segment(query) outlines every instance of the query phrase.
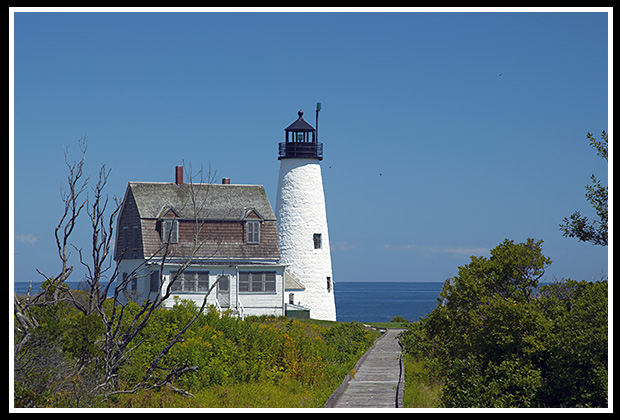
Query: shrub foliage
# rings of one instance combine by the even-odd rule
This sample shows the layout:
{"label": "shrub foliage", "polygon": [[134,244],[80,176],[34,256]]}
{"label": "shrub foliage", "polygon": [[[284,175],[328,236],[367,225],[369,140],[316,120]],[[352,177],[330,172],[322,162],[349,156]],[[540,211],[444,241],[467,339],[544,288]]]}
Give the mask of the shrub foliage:
{"label": "shrub foliage", "polygon": [[[356,361],[372,343],[375,337],[358,323],[340,323],[327,327],[281,317],[251,317],[245,320],[216,312],[213,307],[207,312],[201,314],[184,336],[182,342],[176,344],[165,357],[155,375],[154,383],[172,373],[165,366],[188,366],[187,372],[172,381],[172,389],[182,389],[192,394],[198,394],[211,387],[226,396],[226,388],[240,389],[239,384],[264,384],[267,390],[277,387],[291,387],[292,391],[300,387],[310,388],[317,397],[311,403],[316,405],[327,399]],[[15,395],[14,402],[16,407],[49,407],[122,405],[124,401],[141,401],[146,404],[144,399],[127,399],[125,394],[109,395],[105,398],[92,387],[104,370],[99,343],[102,337],[102,327],[95,316],[90,318],[77,311],[68,304],[59,303],[40,309],[47,312],[31,341],[20,348],[20,353],[15,355]],[[130,352],[119,373],[120,391],[132,390],[143,378],[153,359],[187,321],[196,314],[196,307],[190,302],[180,301],[171,310],[158,310],[151,319],[148,326],[135,338]],[[131,303],[125,307],[125,311],[139,311],[138,305]]]}
{"label": "shrub foliage", "polygon": [[470,264],[459,268],[458,275],[445,283],[436,308],[419,323],[411,324],[401,338],[406,352],[415,357],[424,358],[442,382],[441,404],[447,407],[607,407],[608,356],[607,347],[607,281],[592,282],[568,280],[541,286],[538,281],[551,261],[542,254],[542,241],[529,240],[519,244],[506,240],[491,251],[491,258],[471,257]]}

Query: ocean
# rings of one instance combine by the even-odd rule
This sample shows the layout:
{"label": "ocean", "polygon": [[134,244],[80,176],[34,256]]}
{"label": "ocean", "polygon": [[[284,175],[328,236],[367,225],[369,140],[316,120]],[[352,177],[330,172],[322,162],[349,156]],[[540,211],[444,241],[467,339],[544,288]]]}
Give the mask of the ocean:
{"label": "ocean", "polygon": [[[338,282],[334,286],[337,320],[345,322],[357,321],[362,322],[388,322],[393,316],[400,315],[411,321],[418,321],[420,317],[424,317],[436,307],[438,298],[443,282]],[[25,294],[29,286],[29,282],[15,282],[15,291],[19,294]],[[71,288],[77,288],[78,283],[68,282]]]}
{"label": "ocean", "polygon": [[443,282],[339,282],[334,285],[337,320],[345,322],[357,321],[362,322],[387,322],[396,315],[404,316],[408,321],[419,321],[419,317],[424,317],[437,306],[437,299],[443,286]]}

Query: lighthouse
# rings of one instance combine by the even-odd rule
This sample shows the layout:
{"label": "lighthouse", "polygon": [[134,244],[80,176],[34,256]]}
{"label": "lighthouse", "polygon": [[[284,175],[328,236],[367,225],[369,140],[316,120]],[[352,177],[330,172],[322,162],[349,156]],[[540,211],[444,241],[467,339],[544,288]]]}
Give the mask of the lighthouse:
{"label": "lighthouse", "polygon": [[[285,141],[278,144],[280,165],[276,204],[276,214],[281,254],[281,262],[287,265],[287,269],[305,288],[300,304],[310,310],[310,318],[336,321],[333,279],[325,201],[320,162],[323,158],[323,144],[318,141],[318,132],[303,119],[303,113],[300,109],[298,119],[285,129]],[[318,128],[318,114],[321,106],[318,102],[316,112]]]}

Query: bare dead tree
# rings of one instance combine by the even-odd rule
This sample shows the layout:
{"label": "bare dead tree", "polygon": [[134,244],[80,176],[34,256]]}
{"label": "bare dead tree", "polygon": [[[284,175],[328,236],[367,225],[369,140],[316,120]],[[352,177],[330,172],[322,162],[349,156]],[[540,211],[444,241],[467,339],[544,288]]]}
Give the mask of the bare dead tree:
{"label": "bare dead tree", "polygon": [[69,162],[68,148],[65,149],[64,156],[65,164],[68,170],[67,181],[68,191],[61,189],[61,199],[63,203],[63,212],[54,232],[58,255],[61,263],[61,268],[59,274],[55,276],[48,276],[36,269],[46,280],[42,283],[41,291],[31,296],[32,285],[25,298],[20,299],[14,294],[14,314],[17,322],[16,329],[20,338],[15,345],[16,354],[30,339],[32,330],[40,324],[29,310],[31,306],[52,304],[61,300],[68,288],[65,286],[65,282],[73,271],[73,265],[69,265],[70,251],[70,238],[73,233],[79,216],[85,205],[82,195],[88,183],[88,177],[84,178],[84,168],[87,145],[87,138],[79,138],[78,143],[81,153],[80,161]]}
{"label": "bare dead tree", "polygon": [[[162,360],[207,307],[207,299],[219,280],[210,286],[194,316],[161,350],[151,363],[140,382],[127,391],[119,389],[119,370],[141,343],[135,341],[139,334],[148,326],[153,314],[170,298],[174,284],[191,264],[205,242],[214,239],[203,233],[205,207],[208,202],[208,188],[200,187],[200,195],[193,182],[194,177],[199,177],[202,184],[212,184],[215,176],[210,170],[205,174],[201,168],[197,175],[189,176],[189,194],[186,204],[194,216],[194,237],[189,249],[183,249],[182,262],[174,261],[179,267],[168,278],[167,287],[164,287],[164,269],[172,258],[176,256],[169,236],[162,241],[161,247],[126,276],[119,275],[118,266],[112,268],[111,255],[115,234],[115,222],[123,205],[116,200],[111,209],[108,196],[104,194],[110,172],[104,165],[100,169],[97,183],[92,189],[92,195],[84,200],[83,195],[89,179],[84,177],[84,167],[86,152],[86,139],[80,139],[81,160],[70,163],[66,152],[65,160],[69,173],[67,179],[68,191],[61,195],[64,205],[63,213],[55,230],[55,235],[61,266],[60,275],[46,278],[42,292],[32,298],[21,299],[15,296],[14,307],[16,326],[21,338],[15,346],[15,355],[19,353],[29,340],[29,334],[40,324],[30,309],[37,306],[68,302],[85,315],[96,315],[103,325],[103,334],[97,344],[101,351],[101,374],[91,393],[105,396],[113,394],[160,387],[170,383],[183,374],[196,369],[191,366],[161,366]],[[159,267],[159,287],[155,296],[148,295],[138,307],[137,311],[129,311],[125,294],[131,282],[145,275],[143,270],[154,263]],[[80,263],[86,268],[85,283],[86,299],[69,289],[64,283],[74,271],[69,262],[69,245],[78,251]],[[90,260],[84,250],[71,244],[70,239],[80,214],[86,206],[91,225]],[[155,377],[157,371],[169,372],[162,378]],[[191,395],[185,391],[176,390],[182,394]]]}
{"label": "bare dead tree", "polygon": [[[120,283],[115,287],[112,301],[112,309],[107,311],[100,305],[99,313],[105,325],[104,349],[105,353],[105,372],[104,379],[99,386],[109,394],[132,392],[142,389],[150,389],[168,384],[182,374],[196,369],[190,366],[161,367],[162,359],[181,338],[207,306],[207,299],[219,280],[210,286],[194,316],[159,353],[146,372],[141,382],[128,391],[118,390],[118,372],[131,353],[140,343],[133,342],[139,333],[146,327],[153,314],[172,295],[173,287],[190,265],[206,241],[213,238],[202,234],[205,223],[203,213],[208,201],[208,187],[215,179],[210,170],[205,176],[202,167],[198,174],[189,176],[189,186],[190,194],[180,210],[189,209],[194,218],[194,235],[189,249],[185,248],[182,253],[183,258],[169,280],[166,288],[164,288],[164,269],[172,257],[176,256],[172,249],[171,230],[163,241],[162,246],[125,277],[121,279],[117,270],[113,275]],[[122,297],[131,281],[144,276],[143,272],[147,264],[157,260],[159,267],[159,286],[156,296],[148,295],[139,309],[131,318],[124,328],[120,327],[127,314]],[[154,380],[154,373],[159,370],[165,370],[171,372],[162,380]],[[200,177],[201,194],[198,194],[193,181],[195,177]],[[185,395],[189,395],[185,391],[176,390]]]}
{"label": "bare dead tree", "polygon": [[[108,311],[100,309],[100,313],[105,325],[105,376],[99,387],[110,393],[127,392],[118,390],[118,373],[120,368],[130,355],[140,344],[134,342],[139,333],[146,327],[153,314],[173,294],[173,287],[193,261],[205,242],[214,238],[202,234],[205,222],[199,215],[203,214],[209,198],[208,193],[215,176],[210,170],[205,174],[202,169],[195,175],[191,175],[191,166],[188,186],[190,193],[186,201],[179,210],[189,209],[194,218],[194,236],[189,248],[182,249],[182,260],[168,280],[168,286],[164,288],[164,269],[171,259],[177,256],[174,251],[169,231],[160,248],[146,259],[124,278],[120,278],[118,271],[115,271],[112,277],[120,282],[115,288],[111,302],[112,309]],[[191,366],[161,367],[161,360],[181,338],[207,306],[207,298],[217,284],[217,280],[205,294],[201,305],[197,310],[195,315],[161,351],[154,360],[141,381],[130,392],[134,392],[140,389],[158,387],[168,384],[182,374],[194,370]],[[144,276],[143,272],[145,267],[155,261],[159,264],[159,287],[154,297],[149,294],[135,314],[131,315],[128,324],[126,307],[122,299],[129,284],[134,280]],[[165,370],[171,372],[162,380],[155,380],[154,373],[159,370]],[[201,195],[195,188],[194,179],[199,177],[201,186]],[[183,390],[176,390],[182,394],[187,395]],[[126,327],[120,328],[123,323]]]}
{"label": "bare dead tree", "polygon": [[69,240],[73,232],[80,214],[86,203],[81,197],[89,181],[88,177],[84,178],[84,167],[86,155],[87,143],[87,138],[79,138],[78,143],[81,153],[81,158],[79,161],[69,162],[68,155],[68,148],[65,149],[64,157],[66,165],[68,169],[67,181],[68,191],[61,190],[61,198],[64,205],[63,213],[54,231],[58,254],[61,262],[61,269],[59,274],[53,277],[49,277],[37,270],[46,280],[48,284],[44,288],[44,292],[51,291],[51,301],[58,301],[60,292],[63,290],[63,284],[73,271],[73,266],[69,264],[69,259],[71,254],[69,250],[70,244]]}

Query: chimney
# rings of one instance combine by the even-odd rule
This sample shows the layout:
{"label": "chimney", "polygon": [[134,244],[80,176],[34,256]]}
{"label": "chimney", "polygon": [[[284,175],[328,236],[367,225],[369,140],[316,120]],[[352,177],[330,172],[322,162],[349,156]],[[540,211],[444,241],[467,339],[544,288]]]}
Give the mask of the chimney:
{"label": "chimney", "polygon": [[230,178],[223,178],[222,180],[222,184],[226,185],[230,184]]}
{"label": "chimney", "polygon": [[178,185],[182,185],[183,183],[183,166],[176,166],[175,169],[175,183]]}

